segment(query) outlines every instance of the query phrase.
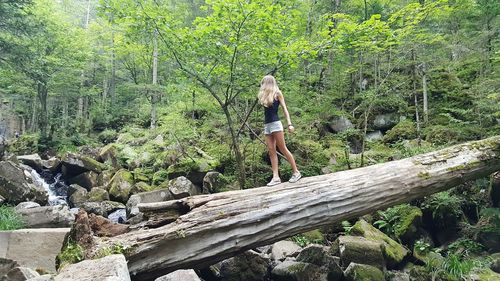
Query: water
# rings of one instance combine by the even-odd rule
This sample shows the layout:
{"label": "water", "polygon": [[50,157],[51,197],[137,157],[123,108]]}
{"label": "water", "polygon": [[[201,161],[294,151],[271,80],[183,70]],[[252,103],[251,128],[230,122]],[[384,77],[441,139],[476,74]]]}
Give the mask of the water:
{"label": "water", "polygon": [[61,178],[63,174],[59,173],[53,178],[51,171],[42,171],[40,175],[35,169],[31,169],[31,174],[33,181],[35,185],[42,187],[47,191],[49,196],[48,201],[49,205],[53,206],[56,205],[68,205],[67,199],[67,195],[68,187]]}

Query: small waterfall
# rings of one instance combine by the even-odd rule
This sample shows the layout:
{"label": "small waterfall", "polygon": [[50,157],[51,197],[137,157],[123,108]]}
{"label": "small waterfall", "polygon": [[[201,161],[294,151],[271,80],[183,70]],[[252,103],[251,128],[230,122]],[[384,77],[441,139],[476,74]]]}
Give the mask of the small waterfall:
{"label": "small waterfall", "polygon": [[[48,202],[50,206],[57,205],[68,205],[67,200],[67,192],[68,188],[61,178],[62,174],[60,173],[56,174],[56,176],[52,178],[52,174],[50,172],[42,171],[43,178],[36,170],[32,169],[31,174],[34,184],[38,186],[43,187],[48,193],[49,197]],[[47,176],[50,175],[50,177]]]}

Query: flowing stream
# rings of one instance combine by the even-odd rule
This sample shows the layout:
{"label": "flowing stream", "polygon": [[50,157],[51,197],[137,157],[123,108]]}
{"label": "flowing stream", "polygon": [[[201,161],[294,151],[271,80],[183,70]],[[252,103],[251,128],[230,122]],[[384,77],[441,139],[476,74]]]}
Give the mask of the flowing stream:
{"label": "flowing stream", "polygon": [[53,177],[51,171],[43,171],[41,176],[35,169],[31,169],[31,174],[34,184],[43,187],[47,191],[49,196],[48,201],[49,205],[53,206],[54,205],[68,205],[67,198],[68,187],[61,178],[63,174],[59,173],[54,176]]}

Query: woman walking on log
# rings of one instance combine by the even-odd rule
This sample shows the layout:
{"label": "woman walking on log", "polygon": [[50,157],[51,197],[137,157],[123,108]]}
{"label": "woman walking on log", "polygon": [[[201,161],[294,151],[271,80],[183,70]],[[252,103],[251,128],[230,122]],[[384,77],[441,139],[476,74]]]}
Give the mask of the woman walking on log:
{"label": "woman walking on log", "polygon": [[260,104],[264,106],[265,110],[265,118],[264,133],[272,167],[273,177],[267,186],[273,186],[281,183],[278,167],[278,160],[276,147],[283,154],[291,165],[293,173],[289,181],[292,183],[296,182],[301,178],[301,174],[297,168],[294,157],[288,149],[285,143],[283,126],[279,118],[278,113],[279,105],[281,105],[283,109],[285,117],[287,121],[289,133],[293,133],[295,129],[292,124],[289,113],[286,106],[284,97],[279,88],[275,79],[272,75],[267,75],[262,80],[258,97]]}

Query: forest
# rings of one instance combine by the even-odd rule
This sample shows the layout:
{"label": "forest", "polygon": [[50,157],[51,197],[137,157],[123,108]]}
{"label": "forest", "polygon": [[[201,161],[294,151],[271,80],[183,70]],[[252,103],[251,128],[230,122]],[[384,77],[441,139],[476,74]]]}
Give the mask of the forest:
{"label": "forest", "polygon": [[[464,143],[500,135],[500,2],[493,0],[61,0],[0,0],[0,160],[7,162],[15,158],[40,172],[46,160],[58,159],[50,178],[61,172],[66,185],[77,183],[85,188],[85,201],[90,201],[92,188],[104,189],[111,199],[125,205],[134,194],[167,188],[181,176],[185,176],[201,194],[250,189],[266,185],[272,176],[263,130],[264,109],[257,99],[261,79],[268,74],[275,76],[286,101],[295,132],[284,135],[303,177],[323,175],[398,160]],[[498,172],[490,176],[462,183],[452,189],[372,213],[361,220],[354,219],[289,238],[301,247],[317,243],[330,246],[365,221],[417,254],[420,264],[407,272],[412,280],[456,280],[493,280],[500,269],[500,219],[500,176]],[[0,192],[0,221],[7,220],[17,203]],[[293,169],[280,154],[280,172],[283,180],[290,178]],[[93,167],[68,172],[82,156]],[[441,256],[438,263],[420,257],[430,253]],[[239,280],[226,277],[211,279],[203,271],[197,275],[206,280]],[[273,272],[268,279],[248,277],[242,280],[281,280]],[[468,279],[486,269],[492,277]],[[403,236],[412,224],[420,231]],[[80,204],[66,194],[70,208]],[[400,261],[391,269],[403,270]],[[36,155],[38,160],[26,159],[25,155]],[[20,221],[16,229],[27,225]]]}

